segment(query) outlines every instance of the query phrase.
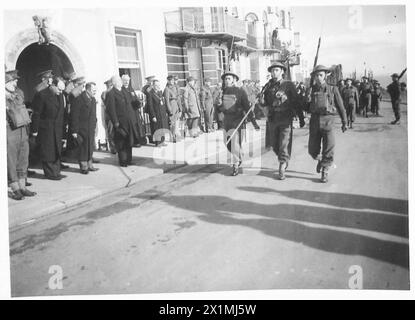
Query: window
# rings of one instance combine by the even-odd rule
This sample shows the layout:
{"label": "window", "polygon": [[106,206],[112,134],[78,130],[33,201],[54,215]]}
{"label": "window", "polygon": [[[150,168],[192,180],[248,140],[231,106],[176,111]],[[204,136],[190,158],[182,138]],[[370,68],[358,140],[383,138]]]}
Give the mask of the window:
{"label": "window", "polygon": [[291,15],[291,14],[292,13],[288,12],[288,24],[290,31],[292,27],[291,23],[291,18],[292,20]]}
{"label": "window", "polygon": [[226,71],[227,71],[227,60],[226,53],[224,49],[218,49],[217,52],[217,71],[218,79],[221,79],[222,74]]}
{"label": "window", "polygon": [[285,12],[284,10],[281,10],[280,15],[280,23],[282,28],[286,28]]}
{"label": "window", "polygon": [[118,67],[120,75],[127,74],[131,77],[131,85],[134,90],[140,90],[143,84],[142,79],[142,66],[140,57],[141,43],[141,34],[139,31],[127,29],[119,28],[115,28],[115,36],[117,56]]}

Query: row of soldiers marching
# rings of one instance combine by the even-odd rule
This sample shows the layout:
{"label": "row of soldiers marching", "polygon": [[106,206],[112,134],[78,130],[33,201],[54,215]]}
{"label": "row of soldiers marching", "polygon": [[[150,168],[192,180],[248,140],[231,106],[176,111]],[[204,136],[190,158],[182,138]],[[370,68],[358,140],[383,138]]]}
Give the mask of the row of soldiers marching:
{"label": "row of soldiers marching", "polygon": [[[329,85],[326,80],[332,69],[318,64],[313,70],[311,75],[314,80],[307,94],[305,89],[301,85],[296,87],[293,82],[283,79],[287,68],[284,63],[278,62],[273,64],[268,69],[272,77],[262,89],[259,99],[267,119],[266,146],[272,148],[278,159],[279,164],[278,177],[281,181],[286,178],[285,173],[290,160],[293,140],[293,119],[298,117],[300,128],[305,126],[304,111],[310,112],[308,151],[312,158],[317,161],[316,171],[321,174],[321,182],[328,183],[328,171],[333,166],[335,146],[335,140],[334,125],[336,116],[340,116],[341,122],[341,129],[343,133],[349,128],[353,128],[356,109],[367,117],[368,107],[372,106],[372,113],[379,115],[379,102],[382,98],[379,84],[375,83],[374,88],[368,86],[368,78],[363,78],[363,84],[357,88],[353,84],[353,79],[346,79],[344,87]],[[245,118],[252,121],[256,119],[248,115],[251,111],[248,106],[246,94],[235,86],[238,76],[228,72],[224,78],[225,86],[221,108],[225,113],[225,130],[231,132],[225,137],[225,142],[234,159],[232,175],[237,176],[242,163],[241,144],[241,124]],[[401,87],[399,83],[400,75],[392,74],[393,82],[386,88],[390,94],[396,119],[391,124],[398,124],[400,116],[399,108]],[[230,81],[227,76],[234,77],[234,82]],[[371,96],[375,96],[375,101],[372,105]],[[258,126],[253,121],[254,126],[258,131]]]}

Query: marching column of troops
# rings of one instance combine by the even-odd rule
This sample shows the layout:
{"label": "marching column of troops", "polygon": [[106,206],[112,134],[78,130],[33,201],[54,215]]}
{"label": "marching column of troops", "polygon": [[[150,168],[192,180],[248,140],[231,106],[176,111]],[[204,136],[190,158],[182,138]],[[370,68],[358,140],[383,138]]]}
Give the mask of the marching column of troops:
{"label": "marching column of troops", "polygon": [[[268,68],[271,78],[261,90],[257,81],[244,80],[242,86],[238,86],[239,76],[230,72],[224,73],[221,78],[222,82],[211,88],[211,79],[205,79],[200,91],[196,86],[196,79],[190,75],[186,80],[186,86],[181,88],[177,76],[168,75],[165,90],[161,89],[160,81],[150,75],[140,93],[132,89],[129,75],[115,76],[105,82],[106,90],[101,94],[102,115],[107,138],[106,145],[113,154],[118,154],[119,166],[126,167],[132,164],[132,148],[151,143],[158,147],[166,146],[166,136],[170,135],[170,142],[175,143],[187,136],[195,138],[204,132],[211,132],[217,129],[224,129],[224,142],[232,156],[232,176],[238,175],[242,164],[242,152],[243,132],[247,122],[251,122],[255,129],[260,130],[255,118],[266,116],[266,146],[272,148],[279,162],[278,178],[284,181],[286,170],[290,162],[293,139],[293,121],[298,118],[300,127],[305,125],[304,112],[310,112],[308,152],[317,163],[316,171],[321,174],[321,182],[327,182],[329,168],[333,165],[335,144],[334,124],[336,115],[340,115],[342,132],[353,128],[357,112],[367,118],[369,110],[379,117],[379,105],[382,95],[379,83],[364,76],[361,83],[349,78],[335,86],[325,82],[330,69],[321,65],[316,66],[311,75],[315,82],[308,90],[303,83],[296,84],[285,79],[286,65],[278,62]],[[61,162],[63,157],[72,157],[78,161],[81,174],[97,171],[94,165],[93,153],[96,148],[95,140],[97,127],[96,100],[96,82],[86,82],[84,77],[77,77],[74,73],[63,77],[53,76],[51,69],[38,74],[40,82],[35,88],[35,93],[30,108],[26,107],[23,91],[16,86],[19,76],[16,69],[5,73],[7,129],[8,182],[11,189],[10,197],[19,200],[37,195],[26,188],[32,184],[27,181],[29,162],[36,154],[41,162],[45,178],[51,180],[60,180],[67,177],[61,174],[61,170],[69,167]],[[395,117],[391,124],[399,124],[401,95],[406,86],[399,82],[400,76],[396,73],[392,75],[393,82],[387,87]]]}

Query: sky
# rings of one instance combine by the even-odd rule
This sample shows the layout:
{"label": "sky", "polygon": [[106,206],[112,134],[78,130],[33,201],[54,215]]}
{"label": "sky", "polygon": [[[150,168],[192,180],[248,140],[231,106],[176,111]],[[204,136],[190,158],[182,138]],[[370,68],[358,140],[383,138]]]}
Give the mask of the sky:
{"label": "sky", "polygon": [[406,66],[406,13],[405,6],[389,5],[379,5],[375,6],[363,6],[357,7],[345,6],[299,7],[291,6],[293,29],[300,32],[302,57],[308,60],[309,67],[313,65],[319,34],[322,38],[318,63],[330,66],[334,64],[343,64],[343,74],[347,76],[356,69],[358,77],[363,74],[365,68],[373,70],[375,78],[382,82],[389,81],[392,73],[400,73]]}

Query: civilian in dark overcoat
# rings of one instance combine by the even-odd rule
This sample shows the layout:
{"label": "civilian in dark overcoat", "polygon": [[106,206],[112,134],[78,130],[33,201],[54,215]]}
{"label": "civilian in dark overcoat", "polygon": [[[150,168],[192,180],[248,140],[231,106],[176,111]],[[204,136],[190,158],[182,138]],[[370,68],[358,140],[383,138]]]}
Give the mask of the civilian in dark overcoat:
{"label": "civilian in dark overcoat", "polygon": [[122,84],[120,76],[113,76],[112,78],[113,88],[106,94],[105,105],[106,105],[108,114],[115,128],[114,141],[118,154],[120,166],[125,167],[131,163],[132,159],[132,148],[139,139],[139,134],[135,123],[136,116],[134,110],[132,109],[126,96],[122,91]]}
{"label": "civilian in dark overcoat", "polygon": [[163,132],[158,130],[164,129],[169,130],[169,119],[168,112],[163,94],[161,90],[159,81],[154,79],[153,84],[153,90],[150,91],[149,96],[149,105],[150,119],[153,124],[154,131],[153,135],[153,139],[157,147],[161,142],[161,146],[165,146],[164,140],[166,139],[164,134],[158,135]]}
{"label": "civilian in dark overcoat", "polygon": [[62,92],[65,87],[63,79],[57,77],[54,78],[51,86],[39,92],[35,97],[33,101],[33,108],[32,125],[33,135],[37,137],[37,142],[40,146],[40,158],[42,162],[44,173],[47,178],[53,180],[59,180],[63,177],[60,173],[60,162],[62,147],[62,141],[64,114],[64,101]]}
{"label": "civilian in dark overcoat", "polygon": [[95,98],[96,90],[96,84],[92,82],[86,84],[86,90],[81,93],[77,98],[75,98],[71,107],[70,120],[70,131],[74,139],[77,139],[78,135],[82,137],[82,142],[76,149],[75,155],[76,155],[80,165],[81,174],[86,174],[90,171],[97,171],[98,169],[93,167],[92,158],[93,152],[95,148],[95,133],[97,120],[96,115],[96,105],[97,103]]}

